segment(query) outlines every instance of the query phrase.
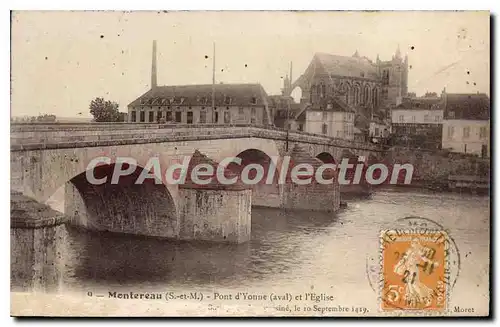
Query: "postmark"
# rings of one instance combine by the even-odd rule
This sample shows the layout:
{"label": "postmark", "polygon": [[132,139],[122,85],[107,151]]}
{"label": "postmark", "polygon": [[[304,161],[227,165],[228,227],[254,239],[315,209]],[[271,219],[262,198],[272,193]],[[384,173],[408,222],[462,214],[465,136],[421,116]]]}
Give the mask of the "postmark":
{"label": "postmark", "polygon": [[367,277],[372,288],[378,297],[380,312],[393,313],[397,311],[405,313],[441,314],[449,310],[448,306],[450,295],[460,274],[460,254],[450,231],[438,223],[428,218],[412,216],[399,219],[380,229],[378,236],[378,253],[373,252],[367,256],[366,267]]}

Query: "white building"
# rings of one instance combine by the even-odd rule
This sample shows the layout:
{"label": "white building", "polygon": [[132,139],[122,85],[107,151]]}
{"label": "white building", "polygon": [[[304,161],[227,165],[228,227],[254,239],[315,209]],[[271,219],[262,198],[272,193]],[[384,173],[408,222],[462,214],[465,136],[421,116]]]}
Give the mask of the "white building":
{"label": "white building", "polygon": [[383,138],[388,137],[391,131],[391,125],[387,123],[382,119],[377,117],[373,117],[375,118],[371,120],[369,124],[369,136],[372,138]]}
{"label": "white building", "polygon": [[391,131],[394,136],[394,144],[408,146],[417,148],[436,149],[441,148],[442,134],[442,128],[444,112],[443,107],[443,98],[437,97],[422,97],[404,98],[400,104],[391,110]]}
{"label": "white building", "polygon": [[443,110],[436,110],[426,109],[412,108],[408,109],[402,108],[396,108],[392,110],[391,118],[391,122],[394,126],[394,124],[442,124],[443,120]]}
{"label": "white building", "polygon": [[442,140],[442,148],[455,152],[475,154],[484,157],[490,157],[490,102],[489,97],[485,94],[450,94],[443,90],[442,96],[444,100],[444,114]]}
{"label": "white building", "polygon": [[443,121],[443,127],[442,148],[447,149],[453,152],[458,152],[476,154],[480,156],[485,156],[489,157],[490,147],[490,120],[476,120],[454,119],[448,119]]}
{"label": "white building", "polygon": [[355,111],[350,107],[341,101],[337,101],[337,99],[331,99],[325,106],[324,108],[318,108],[311,106],[305,108],[305,131],[310,133],[326,135],[332,137],[350,140],[354,140],[354,127]]}

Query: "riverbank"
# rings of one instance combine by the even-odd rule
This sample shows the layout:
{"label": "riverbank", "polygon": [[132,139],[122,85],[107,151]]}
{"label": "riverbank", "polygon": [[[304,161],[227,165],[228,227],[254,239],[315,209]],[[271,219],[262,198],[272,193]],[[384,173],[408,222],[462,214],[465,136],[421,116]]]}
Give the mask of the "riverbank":
{"label": "riverbank", "polygon": [[457,194],[478,195],[487,197],[490,195],[490,191],[489,187],[487,188],[458,188],[454,189],[447,186],[447,184],[427,183],[413,183],[409,185],[383,185],[372,188],[374,192],[379,191],[397,192],[418,191],[423,193],[434,194]]}

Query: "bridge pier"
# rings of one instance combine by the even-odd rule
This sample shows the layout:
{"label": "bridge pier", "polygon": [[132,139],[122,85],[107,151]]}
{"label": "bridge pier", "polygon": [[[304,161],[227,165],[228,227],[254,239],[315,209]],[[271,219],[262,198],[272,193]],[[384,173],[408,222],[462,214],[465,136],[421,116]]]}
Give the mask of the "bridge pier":
{"label": "bridge pier", "polygon": [[[235,243],[243,243],[249,241],[251,237],[251,214],[252,192],[249,186],[243,185],[239,180],[236,184],[226,185],[220,184],[216,177],[211,175],[211,182],[203,185],[192,181],[190,176],[194,166],[201,164],[207,164],[212,166],[216,172],[218,164],[196,150],[191,159],[187,172],[186,183],[180,185],[180,239],[185,240],[196,240]],[[224,175],[229,179],[239,177],[231,170],[226,168]]]}
{"label": "bridge pier", "polygon": [[11,289],[15,291],[35,291],[50,292],[57,291],[61,288],[64,266],[64,224],[66,220],[65,216],[34,200],[23,195],[19,192],[11,191],[11,227],[10,231],[11,243]]}
{"label": "bridge pier", "polygon": [[[299,185],[287,178],[286,182],[282,187],[282,208],[289,209],[335,212],[340,208],[340,191],[338,182],[335,173],[331,171],[326,170],[323,174],[323,179],[328,179],[333,178],[333,183],[327,184],[321,184],[316,182],[314,175],[312,177],[312,181],[303,185]],[[313,157],[299,146],[297,144],[290,154],[291,169],[300,164],[309,164],[314,168],[314,172],[324,163],[320,160]]]}

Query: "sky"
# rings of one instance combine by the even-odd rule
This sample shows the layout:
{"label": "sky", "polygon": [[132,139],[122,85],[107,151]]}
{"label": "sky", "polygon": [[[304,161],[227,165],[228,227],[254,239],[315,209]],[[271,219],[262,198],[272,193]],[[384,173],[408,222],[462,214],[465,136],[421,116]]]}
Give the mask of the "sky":
{"label": "sky", "polygon": [[152,41],[157,39],[158,57],[158,85],[208,84],[212,83],[212,55],[214,42],[216,46],[216,83],[261,83],[268,94],[279,94],[292,61],[294,81],[305,71],[315,52],[321,52],[350,56],[357,50],[360,55],[375,60],[378,54],[381,60],[390,60],[399,45],[403,57],[407,53],[410,67],[408,84],[409,91],[422,95],[427,91],[440,93],[445,86],[447,92],[462,93],[490,92],[490,18],[487,12],[259,12],[121,12],[17,11],[12,14],[11,49],[11,116],[54,114],[61,117],[90,117],[89,104],[93,98],[100,97],[120,103],[120,111],[127,112],[127,105],[150,88],[151,72]]}

